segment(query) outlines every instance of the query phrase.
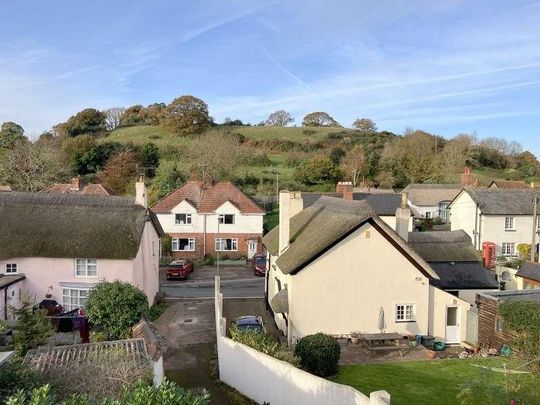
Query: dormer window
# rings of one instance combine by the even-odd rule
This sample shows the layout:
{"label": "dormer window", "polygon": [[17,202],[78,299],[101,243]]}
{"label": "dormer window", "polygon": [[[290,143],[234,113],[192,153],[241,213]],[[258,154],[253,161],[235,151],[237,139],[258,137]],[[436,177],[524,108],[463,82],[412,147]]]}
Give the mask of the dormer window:
{"label": "dormer window", "polygon": [[219,214],[219,216],[218,220],[220,224],[234,224],[235,222],[235,215],[233,214]]}
{"label": "dormer window", "polygon": [[182,213],[180,214],[175,214],[175,224],[180,225],[188,225],[192,224],[192,214]]}

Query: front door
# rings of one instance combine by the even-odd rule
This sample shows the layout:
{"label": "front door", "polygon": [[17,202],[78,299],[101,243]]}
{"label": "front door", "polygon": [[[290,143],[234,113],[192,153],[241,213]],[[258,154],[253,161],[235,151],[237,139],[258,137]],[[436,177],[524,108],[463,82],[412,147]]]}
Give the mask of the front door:
{"label": "front door", "polygon": [[459,343],[460,339],[459,311],[459,306],[448,306],[446,309],[446,337],[445,339],[446,343]]}
{"label": "front door", "polygon": [[249,240],[248,243],[248,260],[251,260],[256,253],[257,251],[257,241],[253,240]]}

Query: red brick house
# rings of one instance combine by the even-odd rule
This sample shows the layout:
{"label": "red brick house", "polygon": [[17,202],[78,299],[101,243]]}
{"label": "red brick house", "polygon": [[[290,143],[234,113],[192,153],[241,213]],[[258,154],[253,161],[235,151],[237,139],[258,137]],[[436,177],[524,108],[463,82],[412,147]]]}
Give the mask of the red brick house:
{"label": "red brick house", "polygon": [[174,258],[198,259],[207,255],[216,256],[218,250],[222,256],[233,258],[244,257],[250,259],[257,253],[262,253],[263,216],[265,212],[260,206],[230,182],[221,182],[210,184],[199,181],[189,181],[157,202],[151,209],[156,214],[163,229],[172,238],[171,247]]}

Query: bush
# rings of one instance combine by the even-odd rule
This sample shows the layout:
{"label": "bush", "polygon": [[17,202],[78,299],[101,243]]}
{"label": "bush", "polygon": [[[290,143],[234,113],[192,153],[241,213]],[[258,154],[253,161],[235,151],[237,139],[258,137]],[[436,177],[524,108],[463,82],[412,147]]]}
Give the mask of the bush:
{"label": "bush", "polygon": [[140,290],[126,282],[117,281],[111,282],[99,282],[89,293],[86,305],[86,311],[90,322],[103,328],[103,330],[111,340],[128,338],[130,334],[129,328],[137,323],[140,319],[142,315],[148,311],[148,302],[145,294]]}
{"label": "bush", "polygon": [[216,259],[214,256],[207,254],[202,258],[198,259],[195,263],[196,266],[212,266],[215,264],[216,260]]}
{"label": "bush", "polygon": [[46,377],[22,365],[22,361],[18,357],[3,364],[0,368],[0,403],[4,404],[9,397],[22,389],[31,390],[40,386],[46,382]]}
{"label": "bush", "polygon": [[306,336],[299,340],[295,348],[295,355],[299,358],[301,367],[313,374],[324,377],[330,376],[336,374],[338,370],[338,363],[340,356],[340,347],[336,340],[330,336],[322,333]]}
{"label": "bush", "polygon": [[48,320],[45,315],[45,310],[34,309],[30,301],[24,300],[20,309],[14,309],[14,315],[17,320],[14,337],[14,346],[16,351],[20,356],[24,356],[28,350],[36,347],[44,343],[47,337],[51,334],[52,328]]}

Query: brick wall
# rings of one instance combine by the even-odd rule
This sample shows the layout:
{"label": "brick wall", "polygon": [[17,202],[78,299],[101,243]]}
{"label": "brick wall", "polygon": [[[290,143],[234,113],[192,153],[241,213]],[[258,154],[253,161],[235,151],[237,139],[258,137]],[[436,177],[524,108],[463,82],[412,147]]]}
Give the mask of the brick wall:
{"label": "brick wall", "polygon": [[478,295],[476,302],[478,306],[478,342],[481,347],[494,348],[500,349],[505,344],[509,344],[512,339],[512,337],[507,331],[497,332],[496,327],[498,312],[498,300]]}
{"label": "brick wall", "polygon": [[215,257],[217,253],[215,249],[215,238],[228,239],[237,239],[237,251],[223,251],[219,253],[221,257],[237,258],[243,256],[247,257],[248,251],[248,241],[253,240],[257,241],[257,248],[256,253],[263,253],[262,234],[242,234],[210,233],[206,233],[206,242],[205,239],[205,235],[201,233],[182,233],[180,234],[170,234],[171,238],[191,238],[195,239],[195,251],[173,251],[172,254],[174,258],[186,258],[194,260],[203,257],[205,253]]}

